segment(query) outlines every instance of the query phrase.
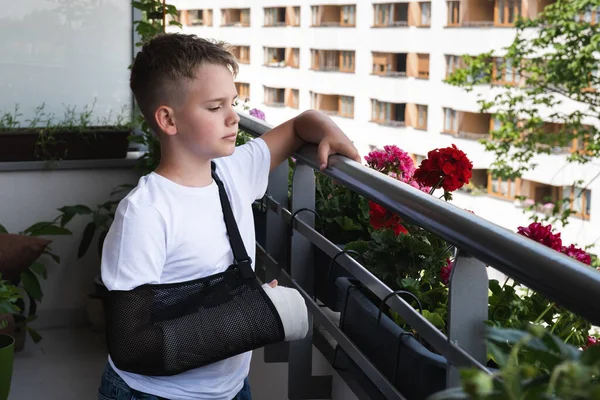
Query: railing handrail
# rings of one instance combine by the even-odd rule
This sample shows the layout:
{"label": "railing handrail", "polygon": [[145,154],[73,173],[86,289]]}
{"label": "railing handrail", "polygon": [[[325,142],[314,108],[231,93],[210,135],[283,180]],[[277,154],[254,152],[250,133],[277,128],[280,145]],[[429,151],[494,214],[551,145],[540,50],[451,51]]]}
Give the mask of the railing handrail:
{"label": "railing handrail", "polygon": [[[510,277],[545,296],[575,313],[581,315],[595,325],[600,325],[600,272],[563,254],[515,233],[453,205],[422,192],[410,186],[341,156],[331,156],[329,162],[329,166],[323,173],[412,222],[435,234],[461,249],[469,252],[482,261]],[[262,121],[240,113],[241,119],[240,124],[245,130],[258,136],[272,128]],[[304,146],[296,155],[297,159],[316,170],[320,167],[315,146]]]}

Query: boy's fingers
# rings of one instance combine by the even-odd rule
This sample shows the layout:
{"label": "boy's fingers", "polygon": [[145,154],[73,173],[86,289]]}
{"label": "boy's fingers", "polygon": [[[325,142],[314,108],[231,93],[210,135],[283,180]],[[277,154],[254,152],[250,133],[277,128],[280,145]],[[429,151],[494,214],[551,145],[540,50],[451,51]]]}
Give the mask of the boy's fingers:
{"label": "boy's fingers", "polygon": [[278,281],[275,279],[269,283],[269,285],[271,288],[275,288],[278,284]]}
{"label": "boy's fingers", "polygon": [[322,141],[318,147],[318,157],[320,165],[320,169],[321,171],[325,169],[326,169],[329,155],[330,155],[330,147],[328,143],[323,142]]}

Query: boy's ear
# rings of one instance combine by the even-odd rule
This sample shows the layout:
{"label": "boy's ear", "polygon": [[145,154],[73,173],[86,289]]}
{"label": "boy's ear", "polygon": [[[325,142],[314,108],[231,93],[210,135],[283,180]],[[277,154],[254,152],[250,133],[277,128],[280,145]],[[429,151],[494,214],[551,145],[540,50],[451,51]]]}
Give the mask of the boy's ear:
{"label": "boy's ear", "polygon": [[173,109],[164,105],[160,105],[156,110],[154,116],[157,124],[161,131],[170,136],[175,135],[177,131],[175,123],[174,113]]}

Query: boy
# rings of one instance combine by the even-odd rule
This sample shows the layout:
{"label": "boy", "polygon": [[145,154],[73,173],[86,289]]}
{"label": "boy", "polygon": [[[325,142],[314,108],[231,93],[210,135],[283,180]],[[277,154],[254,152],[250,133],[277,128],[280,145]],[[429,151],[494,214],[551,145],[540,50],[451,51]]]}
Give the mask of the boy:
{"label": "boy", "polygon": [[[102,278],[108,290],[130,290],[144,284],[165,284],[189,281],[225,271],[233,259],[224,223],[217,187],[211,176],[211,161],[215,162],[217,174],[224,184],[245,246],[251,259],[255,258],[255,236],[251,206],[253,201],[262,197],[266,190],[269,172],[287,159],[306,142],[318,144],[321,169],[325,168],[329,154],[341,154],[360,162],[358,152],[351,142],[329,118],[315,111],[307,111],[240,147],[235,147],[239,118],[233,107],[237,96],[234,79],[238,67],[235,59],[222,44],[200,39],[193,35],[167,34],[155,38],[143,46],[132,67],[130,84],[143,115],[158,136],[161,147],[161,162],[156,170],[140,179],[138,185],[119,205],[112,225],[104,243],[102,259]],[[99,399],[167,399],[212,400],[251,399],[247,377],[249,370],[251,351],[212,364],[171,376],[147,376],[119,370],[109,357],[99,391]]]}

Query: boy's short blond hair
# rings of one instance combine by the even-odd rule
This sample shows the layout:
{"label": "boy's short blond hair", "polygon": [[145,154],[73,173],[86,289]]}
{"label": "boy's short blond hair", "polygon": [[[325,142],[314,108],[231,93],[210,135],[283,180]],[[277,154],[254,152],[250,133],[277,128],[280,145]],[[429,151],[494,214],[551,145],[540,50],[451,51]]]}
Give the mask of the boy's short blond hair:
{"label": "boy's short blond hair", "polygon": [[154,118],[154,113],[157,107],[163,104],[174,105],[185,97],[186,84],[195,78],[198,67],[205,64],[221,65],[230,69],[233,75],[237,75],[238,69],[238,63],[230,51],[230,47],[224,42],[213,41],[200,38],[195,35],[175,33],[171,34],[162,34],[145,43],[135,59],[131,69],[130,86],[139,107],[146,120],[152,128],[158,131]]}

